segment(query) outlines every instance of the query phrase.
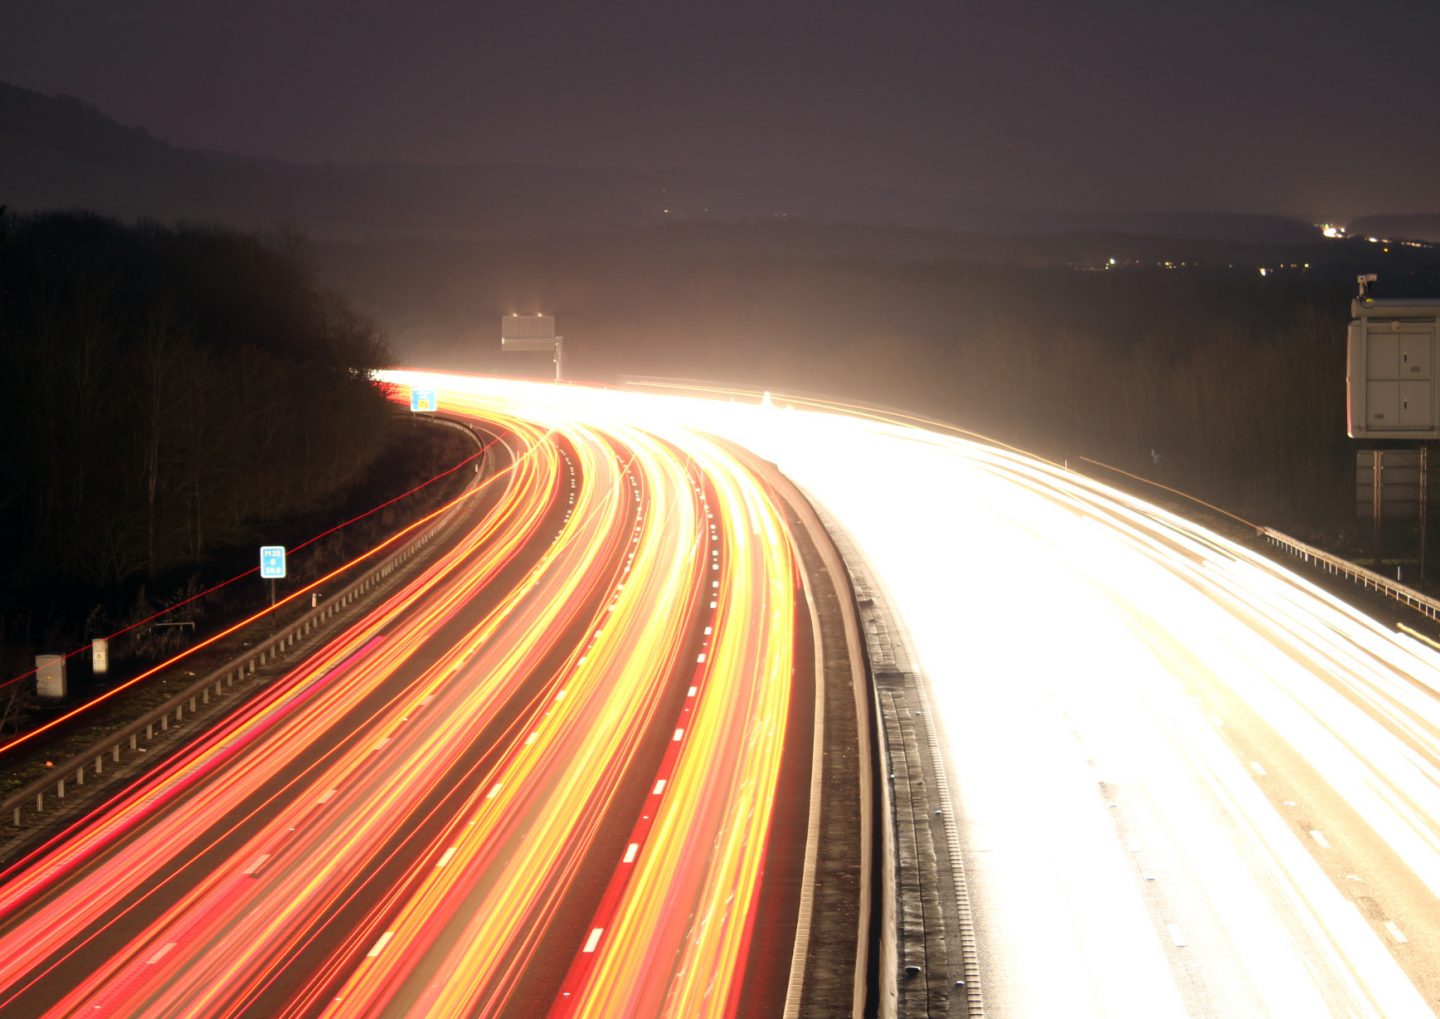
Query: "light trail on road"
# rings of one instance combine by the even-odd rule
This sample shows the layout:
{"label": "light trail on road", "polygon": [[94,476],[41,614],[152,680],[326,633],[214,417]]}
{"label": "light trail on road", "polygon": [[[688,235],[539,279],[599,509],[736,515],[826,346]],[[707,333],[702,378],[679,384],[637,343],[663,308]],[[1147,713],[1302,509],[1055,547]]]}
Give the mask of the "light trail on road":
{"label": "light trail on road", "polygon": [[[509,424],[531,477],[486,518],[492,536],[435,564],[269,693],[0,883],[0,1004],[39,1014],[380,1014],[727,1015],[742,1009],[747,961],[765,946],[754,907],[774,855],[766,840],[793,679],[797,570],[784,525],[764,489],[714,436],[775,462],[837,520],[880,582],[924,669],[945,744],[989,1015],[1431,1015],[1440,994],[1440,657],[1263,557],[1140,500],[1025,454],[856,409],[678,392],[658,395],[453,376],[394,374],[439,389],[443,408]],[[518,529],[508,558],[487,555],[511,529]],[[319,726],[347,736],[309,745]]]}
{"label": "light trail on road", "polygon": [[37,1015],[571,1015],[732,1015],[741,1005],[788,726],[800,588],[788,530],[764,485],[718,443],[692,433],[657,434],[604,415],[592,420],[535,407],[515,415],[505,399],[446,394],[447,408],[509,433],[515,457],[490,508],[457,543],[269,689],[0,877],[0,1011]]}
{"label": "light trail on road", "polygon": [[1440,657],[1266,558],[1132,496],[1024,454],[859,410],[820,403],[784,407],[739,401],[657,399],[656,412],[732,439],[775,462],[848,531],[896,611],[930,680],[930,696],[944,732],[979,948],[984,1005],[994,1015],[1406,1016],[1440,1012]]}

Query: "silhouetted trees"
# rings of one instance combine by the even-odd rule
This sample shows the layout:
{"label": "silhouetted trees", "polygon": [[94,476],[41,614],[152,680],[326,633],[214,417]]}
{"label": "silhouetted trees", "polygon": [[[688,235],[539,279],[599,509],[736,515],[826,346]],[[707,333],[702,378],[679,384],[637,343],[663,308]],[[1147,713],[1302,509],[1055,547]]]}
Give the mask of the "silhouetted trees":
{"label": "silhouetted trees", "polygon": [[12,593],[60,580],[103,588],[202,561],[215,549],[252,538],[266,521],[322,508],[362,476],[389,436],[390,411],[369,373],[386,362],[387,351],[374,325],[319,288],[292,238],[263,238],[198,226],[125,225],[86,213],[55,213],[8,219],[0,233],[0,532],[8,536],[4,574]]}

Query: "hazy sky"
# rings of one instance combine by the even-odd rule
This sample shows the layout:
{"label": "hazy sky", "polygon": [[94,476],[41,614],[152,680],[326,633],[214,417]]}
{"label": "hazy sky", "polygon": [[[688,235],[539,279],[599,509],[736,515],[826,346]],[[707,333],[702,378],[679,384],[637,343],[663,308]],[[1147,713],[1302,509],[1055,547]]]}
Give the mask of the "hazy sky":
{"label": "hazy sky", "polygon": [[894,0],[690,3],[679,0],[514,0],[507,2],[100,0],[0,1],[0,79],[45,93],[66,93],[177,144],[301,160],[490,161],[701,169],[830,178],[1028,208],[1269,211],[1337,218],[1368,211],[1440,211],[1440,0]]}

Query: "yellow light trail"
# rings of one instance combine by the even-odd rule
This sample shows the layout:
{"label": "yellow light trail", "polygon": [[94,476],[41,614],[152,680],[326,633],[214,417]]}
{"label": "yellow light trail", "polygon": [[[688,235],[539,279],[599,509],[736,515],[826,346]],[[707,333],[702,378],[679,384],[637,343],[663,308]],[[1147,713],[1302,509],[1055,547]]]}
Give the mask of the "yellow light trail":
{"label": "yellow light trail", "polygon": [[631,419],[665,419],[728,437],[773,461],[831,513],[860,550],[915,645],[943,731],[976,921],[985,1004],[999,1013],[1022,1015],[1430,1015],[1440,998],[1440,657],[1262,556],[1132,496],[1022,453],[893,415],[811,401],[685,399],[677,386],[669,397],[624,396]]}
{"label": "yellow light trail", "polygon": [[[789,534],[760,482],[715,443],[689,432],[661,434],[603,415],[592,421],[495,394],[468,396],[442,388],[442,405],[512,434],[517,453],[499,501],[455,546],[270,689],[6,876],[0,888],[0,1007],[57,1015],[467,1015],[530,1012],[537,966],[576,974],[562,997],[590,1015],[623,995],[674,1016],[730,1013],[745,970],[787,724],[796,590]],[[627,876],[602,909],[607,936],[579,929],[596,907],[573,887],[617,872]],[[631,849],[603,835],[609,825],[645,832]]]}

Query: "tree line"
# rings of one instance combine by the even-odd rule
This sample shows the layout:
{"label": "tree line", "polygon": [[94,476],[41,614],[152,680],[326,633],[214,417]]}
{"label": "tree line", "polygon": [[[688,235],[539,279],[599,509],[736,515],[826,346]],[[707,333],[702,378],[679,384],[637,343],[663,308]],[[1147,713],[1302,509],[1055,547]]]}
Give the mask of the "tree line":
{"label": "tree line", "polygon": [[11,536],[0,572],[0,588],[11,625],[35,630],[34,612],[65,614],[53,606],[179,575],[227,548],[254,541],[268,522],[322,510],[342,498],[381,453],[392,429],[391,411],[370,373],[387,363],[388,351],[376,326],[318,283],[293,235],[256,236],[206,226],[128,225],[87,213],[59,212],[0,218],[0,533]]}

